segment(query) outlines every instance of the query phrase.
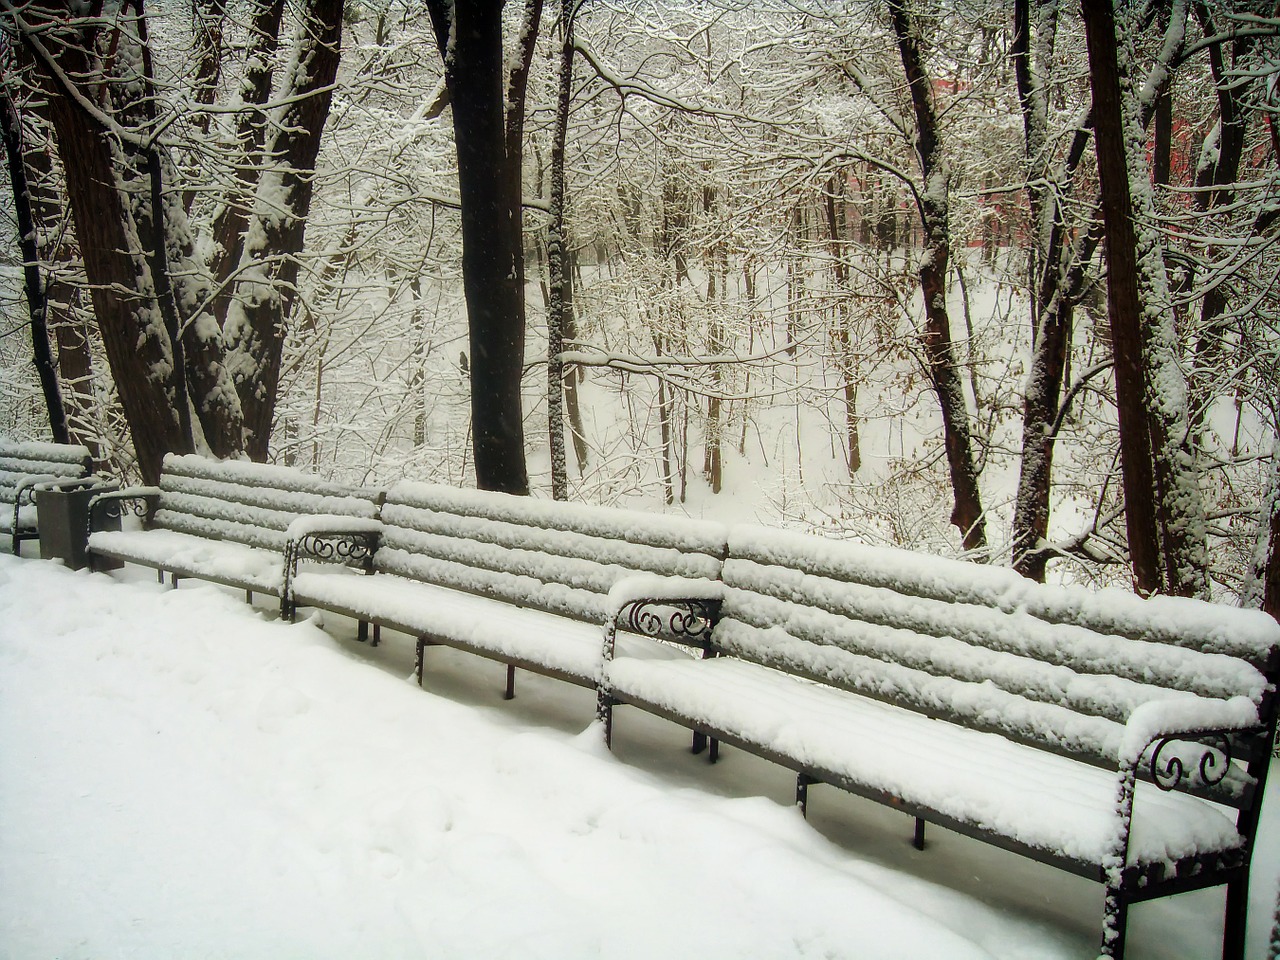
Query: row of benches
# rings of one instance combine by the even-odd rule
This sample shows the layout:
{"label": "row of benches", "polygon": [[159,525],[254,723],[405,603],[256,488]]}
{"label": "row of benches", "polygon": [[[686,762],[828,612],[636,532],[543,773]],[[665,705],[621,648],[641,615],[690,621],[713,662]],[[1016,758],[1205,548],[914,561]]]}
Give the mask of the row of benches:
{"label": "row of benches", "polygon": [[158,488],[103,495],[94,515],[118,514],[131,505],[145,518],[141,528],[92,533],[91,553],[279,598],[286,617],[306,606],[344,614],[379,633],[385,627],[416,637],[419,683],[428,647],[443,643],[505,664],[510,697],[517,667],[595,689],[606,738],[613,738],[617,706],[633,706],[693,729],[695,752],[731,744],[792,769],[802,806],[812,784],[830,784],[895,807],[914,817],[917,846],[929,821],[1102,883],[1104,890],[1103,956],[1122,957],[1129,904],[1208,886],[1226,885],[1223,957],[1243,957],[1249,868],[1276,726],[1280,624],[1260,613],[1184,600],[1038,585],[1003,570],[791,533],[404,482],[377,491],[344,487],[278,467],[170,456]]}

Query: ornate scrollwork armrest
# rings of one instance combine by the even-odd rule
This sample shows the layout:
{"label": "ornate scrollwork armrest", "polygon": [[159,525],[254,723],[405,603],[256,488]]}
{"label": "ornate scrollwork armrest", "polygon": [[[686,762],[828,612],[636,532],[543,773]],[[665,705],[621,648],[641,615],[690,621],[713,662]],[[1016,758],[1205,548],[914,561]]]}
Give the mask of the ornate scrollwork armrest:
{"label": "ornate scrollwork armrest", "polygon": [[380,540],[380,532],[372,530],[316,530],[291,541],[294,546],[296,560],[306,559],[369,568]]}
{"label": "ornate scrollwork armrest", "polygon": [[1204,733],[1164,736],[1155,741],[1141,762],[1149,779],[1163,791],[1172,791],[1184,787],[1193,788],[1212,788],[1222,783],[1230,772],[1232,761],[1232,742],[1226,731],[1213,731]]}
{"label": "ornate scrollwork armrest", "polygon": [[381,540],[382,526],[377,520],[338,516],[308,516],[295,521],[288,530],[284,562],[285,566],[282,596],[282,614],[291,619],[295,611],[293,583],[297,574],[299,562],[303,559],[356,567],[367,573],[372,573],[373,558]]}
{"label": "ornate scrollwork armrest", "polygon": [[125,515],[137,516],[147,523],[154,514],[161,491],[156,487],[133,487],[100,493],[91,499],[89,505],[89,529],[91,533],[107,529],[107,522],[122,520]]}
{"label": "ornate scrollwork armrest", "polygon": [[713,629],[719,618],[723,595],[723,585],[717,581],[674,577],[640,575],[626,579],[615,586],[609,595],[609,609],[604,632],[604,658],[612,659],[617,630],[678,642],[708,649]]}
{"label": "ornate scrollwork armrest", "polygon": [[651,637],[675,639],[692,644],[704,644],[709,641],[712,630],[718,618],[721,604],[720,599],[694,598],[647,597],[630,600],[616,613],[616,625],[623,630]]}

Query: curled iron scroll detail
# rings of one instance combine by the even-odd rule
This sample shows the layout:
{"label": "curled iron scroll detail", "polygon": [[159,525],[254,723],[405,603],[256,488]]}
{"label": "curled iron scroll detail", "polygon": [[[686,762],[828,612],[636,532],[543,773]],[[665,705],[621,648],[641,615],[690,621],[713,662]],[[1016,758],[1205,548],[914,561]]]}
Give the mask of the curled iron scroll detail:
{"label": "curled iron scroll detail", "polygon": [[[1170,791],[1180,788],[1186,779],[1192,778],[1191,787],[1214,786],[1222,782],[1228,774],[1232,759],[1231,740],[1224,734],[1211,734],[1204,737],[1207,742],[1186,740],[1176,737],[1166,737],[1158,741],[1150,756],[1150,777],[1161,790]],[[1182,752],[1166,752],[1172,744],[1181,744]]]}
{"label": "curled iron scroll detail", "polygon": [[719,611],[719,602],[712,600],[680,599],[642,599],[633,601],[624,607],[618,620],[619,627],[631,632],[653,637],[665,636],[689,642],[708,642]]}
{"label": "curled iron scroll detail", "polygon": [[304,535],[299,542],[299,554],[307,558],[328,562],[359,564],[367,564],[372,558],[376,545],[373,538],[367,535],[355,534],[322,533]]}

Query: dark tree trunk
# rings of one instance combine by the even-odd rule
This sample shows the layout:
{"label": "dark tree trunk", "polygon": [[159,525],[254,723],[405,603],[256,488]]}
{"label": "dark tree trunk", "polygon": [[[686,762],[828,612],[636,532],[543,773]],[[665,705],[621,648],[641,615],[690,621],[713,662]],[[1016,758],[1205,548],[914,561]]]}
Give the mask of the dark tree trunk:
{"label": "dark tree trunk", "polygon": [[859,471],[861,463],[859,424],[856,405],[857,399],[856,361],[853,354],[847,298],[852,294],[850,286],[849,265],[846,258],[845,227],[845,210],[843,202],[837,205],[836,192],[840,188],[836,177],[829,183],[825,201],[825,212],[837,297],[837,307],[831,319],[838,369],[841,376],[845,411],[845,432],[848,474],[852,477]]}
{"label": "dark tree trunk", "polygon": [[265,111],[260,107],[270,99],[283,0],[252,0],[249,7],[250,35],[245,71],[240,84],[240,99],[243,106],[236,119],[236,140],[240,161],[235,170],[235,182],[231,192],[225,197],[212,226],[214,249],[208,266],[213,284],[219,292],[214,301],[214,315],[220,327],[225,321],[232,291],[231,273],[240,263],[254,193],[261,173],[266,125]]}
{"label": "dark tree trunk", "polygon": [[1016,0],[1011,50],[1024,126],[1024,151],[1034,245],[1030,281],[1035,294],[1032,311],[1032,360],[1024,399],[1022,452],[1013,526],[1012,566],[1023,575],[1043,583],[1050,554],[1044,545],[1048,534],[1054,446],[1053,425],[1057,419],[1071,330],[1073,307],[1061,288],[1067,250],[1062,238],[1066,230],[1060,197],[1070,191],[1069,179],[1084,148],[1072,151],[1064,170],[1066,182],[1048,190],[1050,158],[1046,155],[1048,102],[1043,79],[1036,76],[1036,68],[1049,69],[1049,65],[1032,56],[1033,47],[1051,58],[1056,35],[1056,10],[1043,11],[1033,38],[1029,0]]}
{"label": "dark tree trunk", "polygon": [[1096,147],[1105,226],[1108,273],[1108,309],[1114,358],[1128,543],[1136,591],[1144,595],[1160,591],[1162,584],[1151,438],[1145,409],[1141,322],[1142,312],[1137,271],[1136,240],[1122,117],[1121,84],[1113,9],[1109,0],[1084,0],[1083,4],[1092,84]]}
{"label": "dark tree trunk", "polygon": [[0,129],[3,135],[24,268],[24,283],[28,305],[33,357],[44,399],[52,437],[55,442],[70,443],[70,435],[50,343],[48,324],[48,299],[40,268],[40,255],[30,189],[28,183],[21,123],[7,86],[0,88]]}
{"label": "dark tree trunk", "polygon": [[[458,165],[463,247],[463,279],[469,322],[473,452],[478,487],[518,494],[528,494],[520,386],[524,363],[525,311],[523,287],[523,250],[519,158],[509,156],[505,97],[508,82],[503,47],[502,0],[478,0],[457,4],[431,0],[428,4],[444,64],[452,109]],[[523,103],[509,106],[523,110]]]}
{"label": "dark tree trunk", "polygon": [[[49,102],[49,108],[98,325],[133,442],[141,475],[148,482],[158,482],[162,457],[169,452],[192,452],[191,437],[184,432],[176,410],[175,361],[157,305],[147,265],[132,252],[138,245],[131,214],[117,185],[116,159],[111,146],[112,134],[74,99],[65,78],[102,78],[104,67],[90,56],[99,27],[92,21],[81,24],[28,20],[26,25],[40,31],[42,45],[56,65],[56,70],[35,49],[36,71]],[[30,43],[30,35],[23,29],[23,43]]]}
{"label": "dark tree trunk", "polygon": [[986,549],[985,525],[962,380],[955,358],[946,299],[946,279],[949,267],[948,174],[939,139],[931,79],[924,63],[918,26],[902,0],[889,0],[890,17],[911,95],[916,124],[916,148],[923,180],[918,204],[925,245],[919,271],[925,311],[925,326],[922,338],[930,378],[939,402],[943,419],[945,448],[955,500],[950,522],[962,532],[964,549],[978,554]]}
{"label": "dark tree trunk", "polygon": [[271,191],[271,208],[255,217],[262,237],[257,244],[245,247],[241,263],[243,282],[238,283],[234,302],[226,325],[227,341],[242,362],[235,365],[248,373],[238,374],[237,384],[244,421],[246,453],[255,461],[267,460],[287,321],[291,313],[313,190],[312,175],[329,109],[340,56],[343,0],[311,0],[305,8],[294,75],[290,79],[284,95],[293,101],[284,114],[265,161],[262,188]]}
{"label": "dark tree trunk", "polygon": [[565,392],[564,364],[562,360],[565,332],[571,321],[572,302],[569,293],[570,280],[565,219],[566,186],[565,179],[565,149],[572,88],[573,44],[572,0],[561,0],[560,19],[562,34],[555,118],[550,156],[550,205],[547,237],[548,293],[548,368],[547,377],[548,423],[552,477],[552,494],[554,499],[563,500],[568,496],[567,466],[563,412]]}

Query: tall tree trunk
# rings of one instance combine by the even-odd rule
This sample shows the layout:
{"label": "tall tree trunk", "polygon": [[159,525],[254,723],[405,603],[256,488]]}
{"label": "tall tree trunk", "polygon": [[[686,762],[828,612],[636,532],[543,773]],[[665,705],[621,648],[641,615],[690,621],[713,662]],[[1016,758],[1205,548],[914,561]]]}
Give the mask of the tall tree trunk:
{"label": "tall tree trunk", "polygon": [[234,169],[234,182],[216,215],[211,229],[213,245],[208,271],[217,292],[214,301],[214,316],[220,328],[225,322],[234,286],[232,272],[240,263],[254,195],[262,171],[267,122],[264,106],[270,98],[280,23],[284,4],[281,0],[250,0],[248,14],[250,28],[245,70],[240,82],[239,95],[241,106],[236,118],[235,138],[239,162]]}
{"label": "tall tree trunk", "polygon": [[70,436],[49,337],[47,288],[41,275],[39,246],[28,179],[21,123],[7,82],[0,89],[0,130],[3,136],[24,268],[24,285],[28,304],[33,360],[41,386],[52,437],[58,443],[70,443]]}
{"label": "tall tree trunk", "polygon": [[340,56],[343,0],[310,0],[303,8],[294,70],[281,99],[287,103],[279,115],[259,187],[257,204],[247,237],[225,331],[243,414],[246,451],[253,460],[266,461],[278,389],[285,330],[293,305],[313,188],[312,175],[329,109]]}
{"label": "tall tree trunk", "polygon": [[1104,0],[1084,0],[1083,7],[1096,121],[1096,146],[1106,234],[1109,303],[1120,423],[1121,453],[1129,543],[1136,588],[1140,593],[1207,594],[1202,512],[1189,444],[1185,384],[1178,369],[1161,253],[1149,229],[1139,229],[1138,218],[1154,216],[1145,156],[1136,154],[1144,139],[1138,99],[1133,88],[1131,45],[1120,57],[1118,33],[1129,39],[1128,29],[1118,30],[1116,17],[1125,14]]}
{"label": "tall tree trunk", "polygon": [[[147,263],[136,252],[140,246],[133,218],[120,189],[114,145],[124,139],[108,125],[101,105],[90,91],[107,78],[104,65],[91,54],[104,20],[75,21],[44,19],[49,14],[31,6],[22,19],[16,18],[22,38],[36,61],[36,73],[48,102],[96,317],[144,480],[157,482],[162,458],[166,452],[192,452],[192,441],[177,413],[179,375]],[[77,88],[69,78],[82,78],[90,84]]]}
{"label": "tall tree trunk", "polygon": [[1070,192],[1071,177],[1083,149],[1073,150],[1059,180],[1051,179],[1047,124],[1048,101],[1043,79],[1036,70],[1050,67],[1057,28],[1057,5],[1037,6],[1039,17],[1033,36],[1029,0],[1016,0],[1011,51],[1023,119],[1028,201],[1033,225],[1031,282],[1035,296],[1032,312],[1032,358],[1024,399],[1022,452],[1013,526],[1012,568],[1033,580],[1044,581],[1050,553],[1044,548],[1049,526],[1050,496],[1055,438],[1052,431],[1058,414],[1074,308],[1062,289],[1068,246],[1062,241],[1066,228],[1061,196]]}
{"label": "tall tree trunk", "polygon": [[918,205],[925,246],[919,269],[926,321],[922,337],[929,375],[940,405],[943,420],[945,448],[955,500],[950,522],[961,531],[965,550],[978,554],[986,549],[985,525],[962,379],[956,362],[946,299],[946,282],[949,266],[949,173],[940,143],[931,77],[925,68],[920,31],[904,0],[888,0],[890,17],[911,96],[916,125],[916,149],[923,180]]}
{"label": "tall tree trunk", "polygon": [[851,338],[848,298],[851,294],[847,248],[844,234],[846,229],[845,208],[843,202],[837,205],[836,191],[844,192],[836,177],[831,179],[825,198],[825,210],[836,292],[836,309],[831,319],[833,339],[837,355],[837,366],[842,382],[845,417],[845,435],[848,473],[852,478],[861,466],[859,424],[856,407],[857,393],[856,367]]}
{"label": "tall tree trunk", "polygon": [[568,294],[569,278],[565,221],[566,186],[565,179],[565,150],[572,89],[573,47],[573,0],[561,0],[560,8],[561,42],[556,107],[550,158],[550,203],[547,234],[547,252],[549,300],[547,306],[548,344],[547,381],[548,419],[553,499],[568,499],[568,487],[563,408],[564,390],[564,364],[562,359],[565,332],[572,307]]}
{"label": "tall tree trunk", "polygon": [[102,453],[95,425],[99,417],[98,402],[93,393],[93,364],[90,344],[93,333],[82,304],[87,297],[75,237],[75,232],[61,179],[61,168],[54,163],[52,129],[46,100],[31,102],[29,118],[47,143],[27,142],[24,146],[24,159],[44,281],[48,327],[57,347],[56,358],[70,441],[88,447],[96,463],[100,463]]}
{"label": "tall tree trunk", "polygon": [[520,387],[524,361],[525,309],[523,290],[523,250],[519,158],[508,154],[507,110],[523,109],[523,103],[507,103],[508,79],[503,48],[502,0],[477,0],[462,4],[427,0],[442,58],[452,109],[458,167],[463,249],[463,281],[469,324],[472,436],[477,484],[481,489],[528,494]]}
{"label": "tall tree trunk", "polygon": [[[1195,175],[1195,210],[1203,216],[1234,203],[1250,118],[1245,104],[1255,87],[1233,74],[1224,59],[1223,45],[1211,44],[1208,53],[1218,106],[1218,122],[1206,136]],[[1189,388],[1192,426],[1198,444],[1202,445],[1210,405],[1212,373],[1222,362],[1224,333],[1222,321],[1229,304],[1225,284],[1215,283],[1205,292],[1201,307]],[[1233,40],[1230,47],[1232,63],[1243,62],[1257,41],[1255,37],[1243,36]],[[1214,36],[1219,29],[1206,3],[1196,1],[1194,8],[1206,37]]]}

